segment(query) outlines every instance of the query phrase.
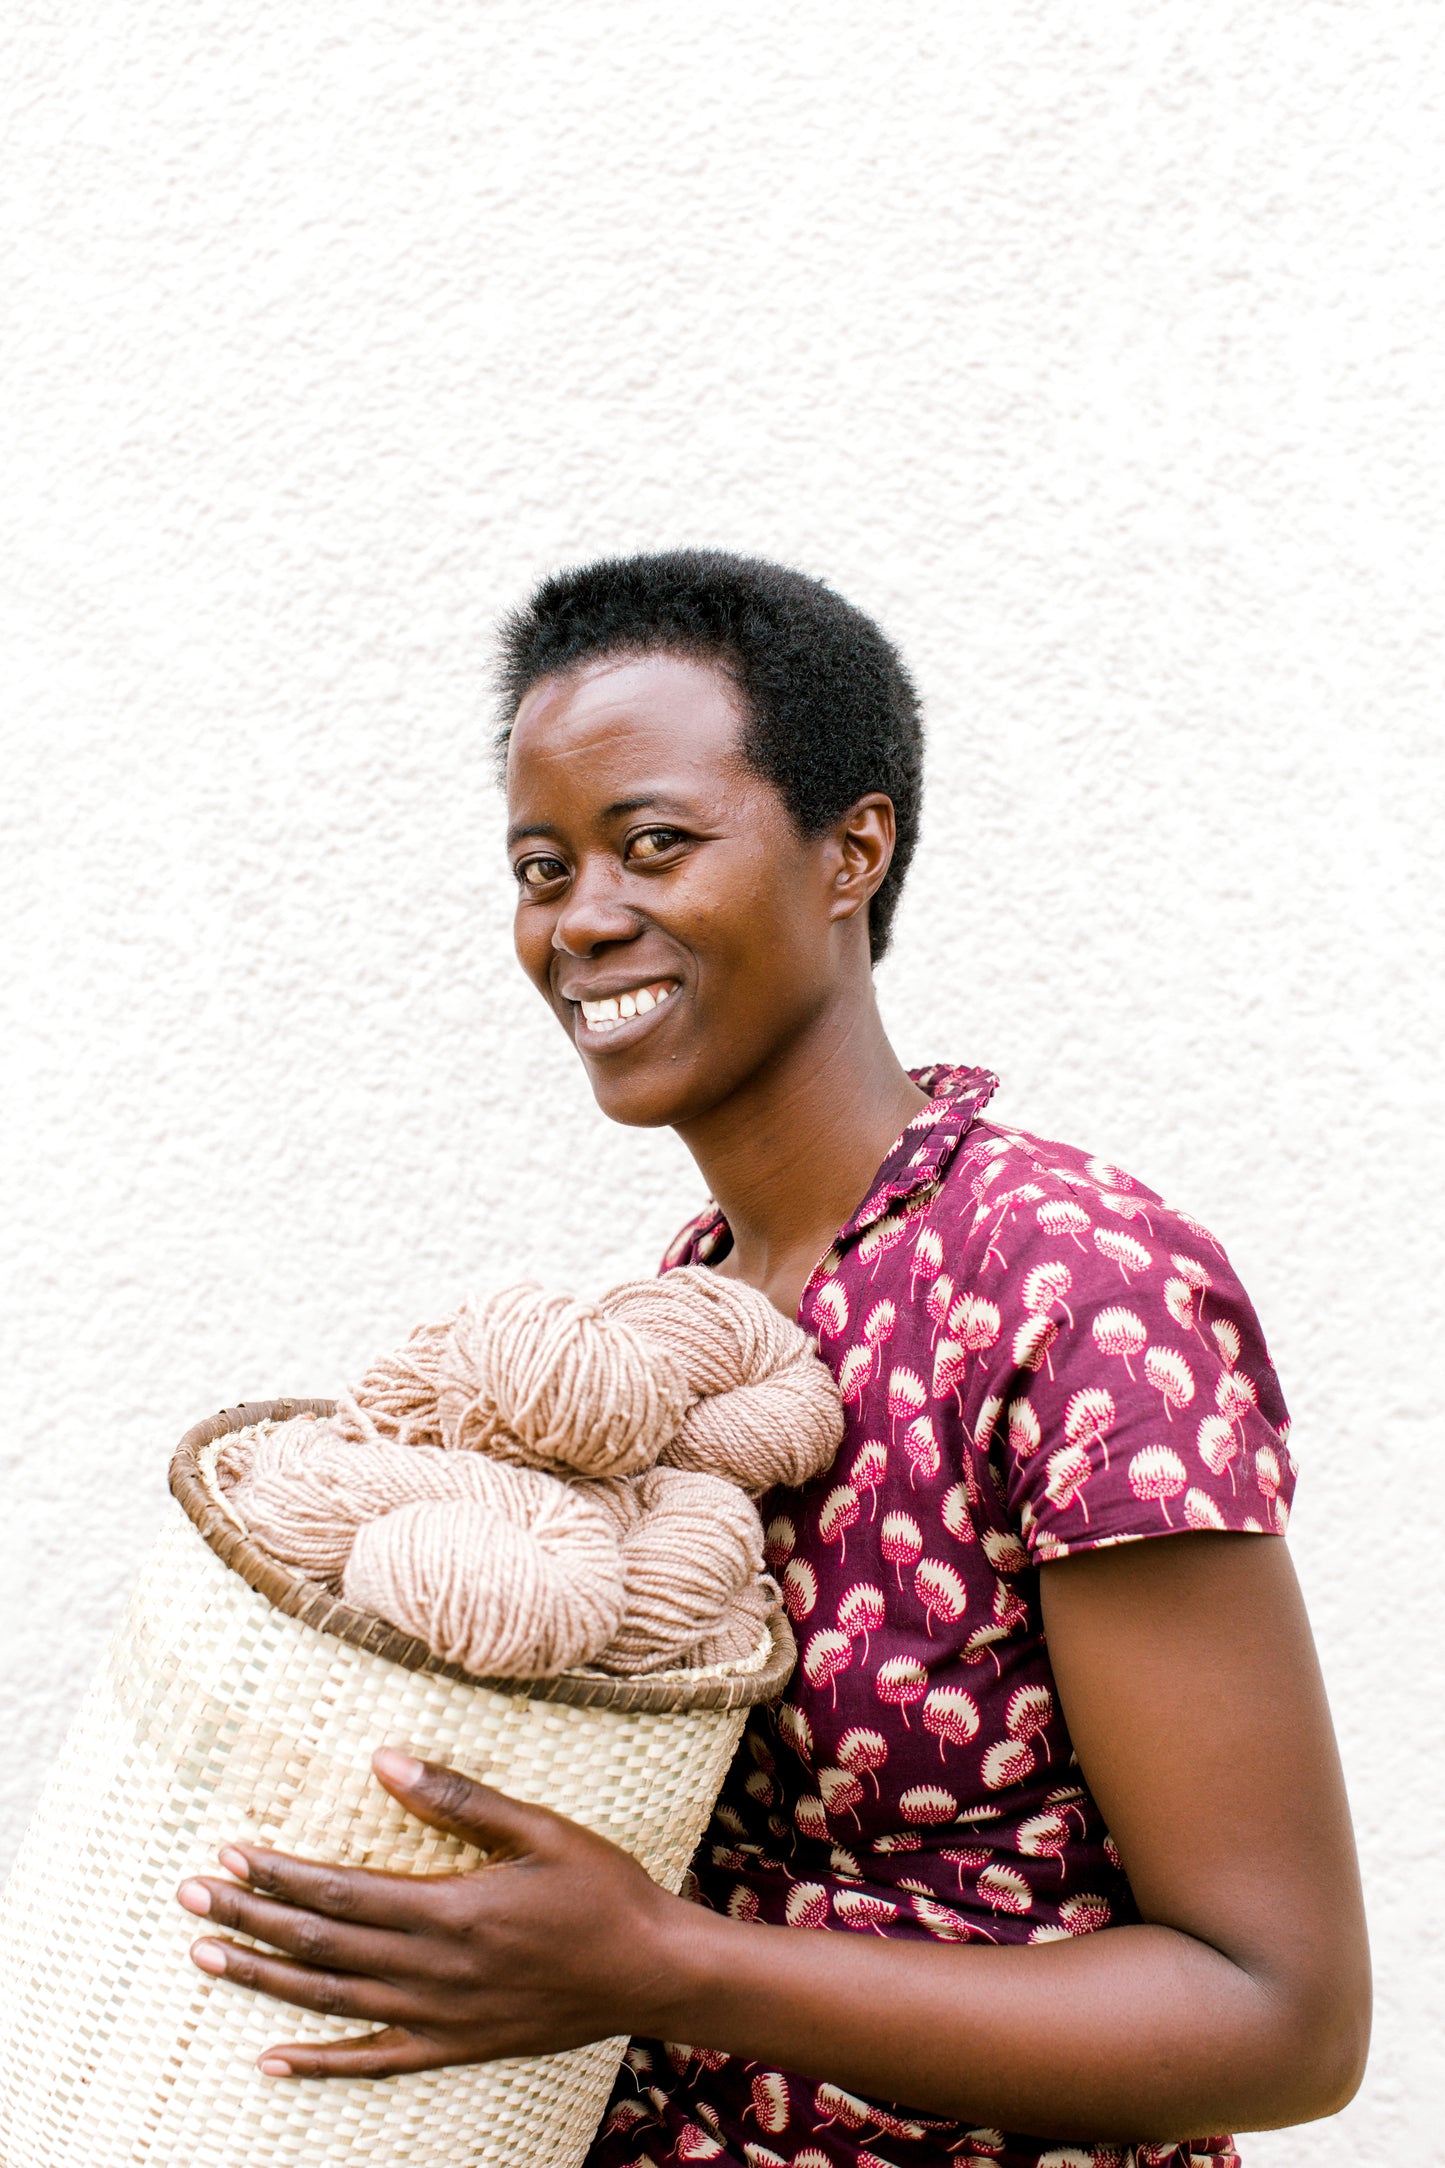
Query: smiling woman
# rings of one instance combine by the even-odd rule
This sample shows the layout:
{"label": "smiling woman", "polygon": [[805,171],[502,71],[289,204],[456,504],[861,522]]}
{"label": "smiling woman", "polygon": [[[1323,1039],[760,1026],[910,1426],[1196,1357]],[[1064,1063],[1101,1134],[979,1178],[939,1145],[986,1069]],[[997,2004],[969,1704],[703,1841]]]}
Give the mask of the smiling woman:
{"label": "smiling woman", "polygon": [[195,1962],[241,1984],[382,2028],[334,2047],[277,2047],[261,2065],[278,2078],[377,2075],[554,2050],[627,2030],[636,2037],[588,2168],[711,2159],[726,2168],[940,2168],[948,2161],[1008,2168],[1232,2168],[1231,2128],[1309,2120],[1342,2106],[1359,2082],[1368,2025],[1368,1968],[1352,1845],[1328,1715],[1283,1536],[1294,1479],[1284,1402],[1254,1312],[1214,1235],[1112,1164],[985,1118],[994,1079],[980,1068],[903,1069],[884,1034],[871,982],[917,829],[920,731],[910,682],[879,630],[818,582],[721,553],[686,552],[589,567],[548,582],[506,631],[504,746],[519,959],[578,1051],[602,1109],[620,1123],[674,1127],[713,1194],[666,1258],[744,1279],[816,1333],[846,1405],[843,1448],[821,1478],[763,1501],[770,1559],[799,1632],[801,1660],[782,1707],[755,1715],[682,1899],[591,1833],[448,1771],[378,1756],[378,1776],[414,1814],[481,1844],[487,1867],[433,1883],[319,1868],[236,1846],[181,1902],[270,1949],[205,1937]]}

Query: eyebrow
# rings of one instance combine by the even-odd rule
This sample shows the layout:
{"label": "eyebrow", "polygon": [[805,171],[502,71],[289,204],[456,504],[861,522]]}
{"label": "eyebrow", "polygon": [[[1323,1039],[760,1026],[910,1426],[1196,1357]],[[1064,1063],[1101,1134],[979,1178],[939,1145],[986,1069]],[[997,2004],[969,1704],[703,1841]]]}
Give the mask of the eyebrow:
{"label": "eyebrow", "polygon": [[[633,812],[654,806],[666,810],[676,805],[676,801],[659,792],[646,792],[614,801],[602,809],[601,818],[606,822]],[[550,823],[540,822],[528,824],[516,824],[509,828],[507,835],[508,848],[529,837],[555,837],[559,831]]]}

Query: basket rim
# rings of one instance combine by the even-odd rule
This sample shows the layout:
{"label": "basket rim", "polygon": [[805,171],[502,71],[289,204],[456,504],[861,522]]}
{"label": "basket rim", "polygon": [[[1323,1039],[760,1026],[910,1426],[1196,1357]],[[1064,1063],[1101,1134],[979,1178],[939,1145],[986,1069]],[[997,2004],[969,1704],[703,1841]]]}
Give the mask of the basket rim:
{"label": "basket rim", "polygon": [[769,1613],[770,1648],[762,1665],[750,1672],[705,1676],[675,1673],[628,1679],[574,1671],[549,1678],[525,1680],[479,1676],[434,1655],[425,1642],[398,1629],[379,1615],[359,1610],[262,1549],[218,1505],[201,1474],[200,1453],[221,1438],[268,1420],[282,1422],[303,1414],[328,1415],[335,1411],[334,1399],[291,1397],[240,1402],[190,1427],[179,1442],[169,1465],[169,1490],[215,1556],[278,1611],[351,1646],[409,1669],[521,1698],[616,1710],[620,1713],[704,1711],[748,1708],[779,1697],[797,1665],[796,1644],[787,1618],[776,1603]]}

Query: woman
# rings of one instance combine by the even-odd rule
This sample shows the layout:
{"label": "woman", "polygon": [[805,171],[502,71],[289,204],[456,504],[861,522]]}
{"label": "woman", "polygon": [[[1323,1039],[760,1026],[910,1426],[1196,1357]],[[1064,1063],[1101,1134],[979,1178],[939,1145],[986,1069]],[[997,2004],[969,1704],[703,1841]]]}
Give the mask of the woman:
{"label": "woman", "polygon": [[811,1486],[764,1501],[770,1555],[798,1629],[802,1660],[784,1705],[753,1717],[685,1898],[669,1897],[608,1843],[548,1813],[389,1751],[376,1770],[410,1811],[489,1847],[488,1869],[428,1883],[308,1865],[241,1847],[222,1855],[237,1880],[188,1883],[182,1902],[269,1949],[205,1937],[195,1962],[244,1986],[384,2028],[331,2048],[278,2047],[261,2064],[278,2078],[392,2073],[636,2035],[590,2168],[705,2159],[731,2164],[1232,2164],[1227,2131],[1329,2115],[1359,2084],[1368,2026],[1367,1953],[1347,1811],[1311,1639],[1282,1541],[1293,1477],[1284,1407],[1252,1310],[1213,1237],[1112,1166],[988,1121],[986,1071],[902,1068],[883,1033],[871,984],[917,832],[920,739],[912,687],[883,635],[827,589],[782,569],[708,552],[599,565],[549,582],[508,630],[506,766],[519,959],[578,1050],[601,1107],[618,1122],[675,1127],[716,1199],[668,1253],[743,1278],[814,1331],[842,1386],[849,1428],[835,1466]]}

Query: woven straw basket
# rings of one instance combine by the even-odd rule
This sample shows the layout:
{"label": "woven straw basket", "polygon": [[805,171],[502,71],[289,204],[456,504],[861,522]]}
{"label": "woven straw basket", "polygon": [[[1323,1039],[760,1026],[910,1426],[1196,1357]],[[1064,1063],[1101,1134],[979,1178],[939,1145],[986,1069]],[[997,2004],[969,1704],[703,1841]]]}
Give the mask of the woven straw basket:
{"label": "woven straw basket", "polygon": [[280,2039],[331,2039],[357,2030],[353,2022],[297,2012],[203,1977],[186,1956],[199,1924],[175,1904],[175,1886],[189,1874],[216,1872],[216,1847],[229,1838],[396,1871],[434,1872],[474,1865],[476,1852],[406,1816],[369,1773],[372,1748],[398,1744],[565,1813],[626,1847],[662,1885],[678,1889],[752,1705],[781,1691],[795,1656],[786,1621],[776,1615],[763,1646],[746,1663],[627,1681],[579,1672],[538,1682],[480,1681],[434,1658],[424,1645],[280,1566],[246,1539],[214,1484],[219,1440],[260,1420],[331,1411],[329,1401],[285,1400],[237,1406],[189,1431],[171,1464],[175,1507],[45,1789],[0,1904],[0,2168],[575,2168],[593,2137],[625,2043],[620,2037],[563,2054],[376,2080],[275,2081],[255,2071],[257,2055]]}

